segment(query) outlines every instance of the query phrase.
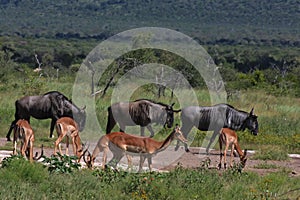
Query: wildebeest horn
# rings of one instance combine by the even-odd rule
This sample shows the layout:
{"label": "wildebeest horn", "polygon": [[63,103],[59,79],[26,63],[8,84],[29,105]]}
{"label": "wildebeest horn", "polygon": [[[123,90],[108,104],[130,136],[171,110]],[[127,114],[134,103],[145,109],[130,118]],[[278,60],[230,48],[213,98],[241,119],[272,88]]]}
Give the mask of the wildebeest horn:
{"label": "wildebeest horn", "polygon": [[85,110],[86,109],[86,105],[85,104],[81,110]]}
{"label": "wildebeest horn", "polygon": [[176,103],[173,103],[169,106],[173,107],[175,104]]}
{"label": "wildebeest horn", "polygon": [[254,109],[254,107],[253,107],[250,112],[250,115],[253,115]]}
{"label": "wildebeest horn", "polygon": [[181,109],[177,110],[174,110],[172,111],[176,113],[181,112]]}
{"label": "wildebeest horn", "polygon": [[44,153],[43,148],[43,143],[41,146],[41,153],[39,157],[38,156],[38,152],[36,152],[35,157],[33,159],[37,161],[38,160],[42,157]]}

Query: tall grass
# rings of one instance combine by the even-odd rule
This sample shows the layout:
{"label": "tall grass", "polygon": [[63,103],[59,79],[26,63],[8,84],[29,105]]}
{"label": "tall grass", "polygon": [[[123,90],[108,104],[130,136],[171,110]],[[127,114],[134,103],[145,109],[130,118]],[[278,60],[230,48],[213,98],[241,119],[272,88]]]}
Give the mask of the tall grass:
{"label": "tall grass", "polygon": [[[268,94],[264,91],[260,90],[246,90],[237,92],[228,99],[228,103],[241,110],[248,111],[253,107],[256,115],[258,115],[259,127],[259,135],[255,137],[247,131],[238,133],[242,145],[251,148],[257,148],[262,145],[274,145],[281,146],[291,152],[300,152],[300,102],[298,98],[282,97],[276,97]],[[74,79],[67,76],[62,76],[58,79],[49,77],[41,77],[37,74],[28,76],[26,80],[19,80],[15,79],[11,84],[0,84],[0,136],[5,137],[11,122],[14,118],[14,114],[15,110],[14,105],[14,101],[25,95],[38,95],[52,90],[56,90],[60,91],[70,98],[72,97],[72,89]],[[175,109],[181,108],[188,105],[181,105],[177,96],[171,97],[171,90],[166,90],[165,96],[157,98],[154,85],[149,85],[138,88],[132,93],[131,100],[142,98],[147,98],[162,102],[169,104],[175,102]],[[103,130],[96,134],[97,136],[104,133],[107,119],[107,108],[111,103],[112,88],[110,88],[105,97],[96,96],[95,101],[96,116],[99,123]],[[36,140],[37,144],[47,141],[50,147],[55,139],[45,140],[49,137],[50,120],[37,120],[32,118],[31,123],[36,135]],[[207,90],[197,89],[195,91],[197,101],[191,103],[192,105],[211,106],[211,99]],[[201,144],[206,132],[199,132],[192,145],[197,146]],[[162,127],[154,125],[155,130],[162,130],[154,137],[160,139],[164,138],[169,131],[159,129]],[[189,89],[180,89],[178,92],[184,96],[191,94]],[[128,127],[127,131],[139,133],[139,128]],[[180,123],[180,114],[175,114],[175,123]],[[83,93],[90,95],[90,88],[82,88]],[[27,86],[31,84],[35,86],[33,89]],[[83,102],[74,102],[81,105]],[[118,130],[117,125],[113,130]],[[87,132],[82,134],[90,135]],[[89,126],[89,121],[86,125]],[[34,83],[27,83],[32,81]],[[90,96],[87,98],[94,98]]]}

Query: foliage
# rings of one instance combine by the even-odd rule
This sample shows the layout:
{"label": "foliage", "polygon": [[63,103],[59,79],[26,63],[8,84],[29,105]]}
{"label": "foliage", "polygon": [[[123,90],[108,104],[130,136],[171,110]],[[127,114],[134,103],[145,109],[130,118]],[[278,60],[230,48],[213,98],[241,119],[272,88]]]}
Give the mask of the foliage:
{"label": "foliage", "polygon": [[52,155],[51,157],[43,157],[44,160],[42,161],[47,167],[49,172],[52,173],[64,173],[68,174],[73,173],[73,172],[78,170],[81,165],[75,161],[78,159],[76,156],[61,155],[60,153],[57,153],[57,156]]}
{"label": "foliage", "polygon": [[297,15],[297,0],[291,0],[286,2],[278,1],[274,2],[254,0],[255,1],[223,1],[219,0],[209,1],[199,1],[195,0],[185,1],[160,1],[156,0],[150,1],[125,1],[121,0],[113,1],[98,1],[82,0],[70,3],[66,0],[58,2],[54,2],[49,0],[40,1],[18,0],[14,1],[4,0],[0,2],[0,7],[2,11],[0,15],[1,35],[16,35],[24,37],[33,36],[38,38],[45,37],[54,37],[58,39],[71,38],[89,38],[104,39],[113,34],[132,28],[147,26],[165,27],[180,31],[188,34],[202,42],[234,45],[238,44],[251,45],[277,45],[294,46],[299,45],[299,38],[297,30],[299,30],[299,22],[293,17]]}
{"label": "foliage", "polygon": [[15,159],[11,164],[4,168],[0,168],[0,194],[3,199],[21,198],[42,199],[143,199],[177,199],[181,198],[190,199],[214,199],[218,198],[225,199],[263,199],[279,197],[290,199],[297,199],[297,187],[300,183],[300,179],[296,177],[290,177],[287,172],[283,171],[262,176],[255,173],[247,172],[239,172],[234,169],[230,169],[222,171],[203,168],[193,169],[185,169],[179,166],[174,170],[170,172],[130,173],[123,171],[118,172],[111,170],[80,170],[75,172],[73,176],[69,176],[59,173],[48,173],[46,168],[39,163],[32,164],[24,159]]}

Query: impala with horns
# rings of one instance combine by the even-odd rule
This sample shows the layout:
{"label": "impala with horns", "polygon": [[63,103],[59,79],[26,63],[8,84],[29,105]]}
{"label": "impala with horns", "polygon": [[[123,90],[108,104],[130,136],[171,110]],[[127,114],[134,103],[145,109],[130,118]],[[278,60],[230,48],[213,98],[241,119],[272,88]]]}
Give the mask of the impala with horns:
{"label": "impala with horns", "polygon": [[39,157],[38,158],[37,153],[35,157],[33,157],[34,133],[30,125],[27,120],[21,119],[17,121],[15,126],[14,129],[13,145],[14,143],[13,155],[16,155],[17,153],[17,142],[19,138],[21,141],[20,151],[22,156],[25,157],[31,161],[29,162],[33,162],[33,160],[39,160],[43,155],[43,145],[41,148],[41,153]]}
{"label": "impala with horns", "polygon": [[[230,167],[232,167],[233,156],[234,150],[236,150],[240,158],[240,160],[242,168],[244,168],[247,160],[247,151],[245,148],[244,153],[241,149],[238,142],[238,137],[235,131],[228,128],[225,128],[221,129],[219,137],[220,153],[220,162],[218,166],[220,170],[221,169],[222,163],[222,156],[224,156],[224,167],[226,170],[226,154],[230,145],[231,145],[231,152],[230,157],[231,155],[230,162]],[[225,148],[223,152],[222,153],[223,145],[224,143],[225,147]]]}
{"label": "impala with horns", "polygon": [[170,105],[168,105],[161,103],[157,103],[151,100],[144,99],[140,99],[132,102],[119,102],[112,105],[108,109],[108,118],[106,130],[106,133],[110,133],[116,124],[117,122],[120,128],[120,132],[124,132],[127,125],[128,126],[132,126],[139,125],[141,128],[141,136],[145,136],[144,135],[145,126],[151,133],[150,137],[154,137],[154,132],[152,128],[151,124],[154,123],[160,124],[169,128],[173,127],[174,117],[174,112],[179,112],[182,110],[173,110],[174,103]]}
{"label": "impala with horns", "polygon": [[80,162],[80,160],[83,154],[83,148],[79,134],[79,128],[77,123],[72,118],[68,117],[62,117],[56,121],[56,129],[58,136],[57,140],[55,142],[54,150],[54,154],[55,156],[57,152],[57,148],[59,148],[59,151],[61,155],[62,153],[61,144],[60,144],[63,138],[66,137],[66,155],[68,155],[69,151],[69,139],[71,136],[72,142],[73,152],[78,158],[78,162]]}
{"label": "impala with horns", "polygon": [[74,103],[61,93],[57,91],[53,91],[37,96],[27,96],[23,97],[15,102],[15,119],[12,123],[6,137],[8,142],[10,139],[10,135],[12,130],[16,123],[20,119],[24,119],[30,122],[30,117],[33,117],[37,119],[51,119],[50,134],[50,138],[52,137],[55,123],[60,117],[67,116],[73,118],[78,124],[81,132],[84,128],[86,119],[85,106],[81,109],[77,107]]}
{"label": "impala with horns", "polygon": [[[133,155],[140,155],[139,172],[142,170],[143,164],[147,157],[148,162],[148,166],[150,171],[152,170],[152,157],[158,153],[165,150],[171,143],[175,139],[176,139],[184,143],[188,142],[184,137],[178,124],[174,129],[165,140],[161,141],[157,141],[151,138],[133,135],[121,132],[113,132],[102,136],[99,140],[92,154],[88,153],[87,159],[85,161],[88,167],[93,167],[95,159],[98,154],[103,151],[103,158],[102,167],[105,168],[108,150],[111,150],[113,154],[113,159],[107,164],[113,166],[114,168],[124,155],[124,154]],[[127,160],[130,162],[132,160]]]}

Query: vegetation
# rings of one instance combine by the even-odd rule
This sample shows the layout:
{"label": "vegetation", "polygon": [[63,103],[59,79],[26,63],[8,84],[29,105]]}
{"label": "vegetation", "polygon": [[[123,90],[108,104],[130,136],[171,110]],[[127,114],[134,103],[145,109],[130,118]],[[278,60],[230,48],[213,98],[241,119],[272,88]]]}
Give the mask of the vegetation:
{"label": "vegetation", "polygon": [[103,171],[99,170],[92,171],[88,170],[81,170],[71,174],[49,173],[44,165],[37,163],[30,163],[23,159],[13,159],[9,164],[0,169],[0,182],[2,186],[0,192],[3,199],[12,199],[16,198],[27,199],[71,199],[140,199],[176,199],[180,198],[189,199],[214,199],[218,198],[223,199],[274,199],[279,198],[290,199],[294,199],[298,198],[299,191],[298,187],[300,178],[290,178],[284,170],[264,176],[260,176],[256,173],[246,172],[239,173],[235,168],[225,171],[209,170],[204,167],[192,170],[184,169],[179,166],[173,171],[166,173],[157,172],[137,174],[121,171],[117,172],[110,170]]}
{"label": "vegetation", "polygon": [[[260,124],[259,135],[255,137],[247,131],[239,132],[239,142],[243,148],[256,150],[255,159],[270,160],[287,160],[287,153],[300,153],[300,56],[300,22],[298,18],[298,0],[280,1],[237,1],[223,0],[201,1],[196,0],[182,1],[164,1],[84,0],[55,2],[48,0],[0,0],[0,137],[4,138],[13,119],[15,110],[14,101],[25,95],[38,95],[55,89],[70,97],[76,74],[84,58],[97,44],[110,36],[128,29],[147,26],[165,27],[185,33],[203,45],[218,67],[225,85],[228,97],[228,103],[242,110],[249,111],[254,106]],[[39,163],[30,163],[19,156],[10,157],[3,161],[0,171],[0,192],[2,199],[93,199],[218,199],[299,199],[299,178],[292,178],[285,169],[263,176],[249,172],[240,173],[238,167],[225,171],[208,170],[206,160],[201,168],[190,170],[179,167],[169,173],[157,173],[134,174],[125,172],[78,170],[79,165],[73,163],[74,157],[62,156],[45,158],[48,167]],[[144,49],[127,53],[111,64],[101,80],[96,80],[95,86],[99,89],[103,89],[112,76],[116,68],[120,69],[110,84],[104,96],[95,96],[96,102],[95,107],[99,124],[104,128],[106,121],[106,109],[109,105],[113,87],[121,76],[137,64],[152,63],[159,63],[167,65],[181,72],[193,87],[201,105],[211,105],[210,97],[205,83],[193,67],[182,58],[162,50]],[[156,85],[151,84],[138,88],[130,99],[145,98],[154,99],[166,103],[177,102],[177,98],[171,96],[171,90],[166,88],[165,95],[158,97]],[[36,134],[35,146],[53,147],[54,138],[48,138],[50,121],[32,119],[31,124]],[[207,133],[198,130],[191,146],[201,146]],[[158,139],[165,138],[168,130],[162,130],[154,136]],[[263,164],[256,167],[262,169],[271,169],[277,167],[269,164]],[[38,72],[33,71],[40,63],[42,70]],[[12,149],[12,144],[8,143],[3,149]],[[179,115],[175,115],[175,122],[180,123]],[[89,95],[91,88],[86,88]],[[181,106],[177,103],[176,109]]]}

